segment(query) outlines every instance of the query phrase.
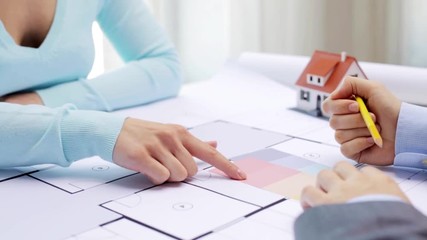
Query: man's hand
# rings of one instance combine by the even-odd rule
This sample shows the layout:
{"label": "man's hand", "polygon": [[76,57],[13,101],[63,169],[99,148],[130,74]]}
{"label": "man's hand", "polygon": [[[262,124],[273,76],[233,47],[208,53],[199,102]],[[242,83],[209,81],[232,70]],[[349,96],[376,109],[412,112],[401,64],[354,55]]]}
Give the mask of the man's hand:
{"label": "man's hand", "polygon": [[369,166],[362,168],[360,171],[348,162],[338,162],[332,170],[324,170],[318,173],[316,187],[310,186],[303,189],[301,199],[301,203],[304,209],[326,204],[334,204],[345,203],[354,198],[365,195],[376,194],[382,194],[396,196],[409,203],[409,200],[399,187],[394,180],[376,168]]}
{"label": "man's hand", "polygon": [[[324,111],[331,114],[330,121],[330,125],[335,131],[335,139],[341,146],[341,151],[343,155],[358,162],[367,163],[374,165],[390,165],[393,163],[395,154],[395,140],[397,121],[401,105],[401,102],[381,84],[370,80],[360,79],[352,77],[347,77],[344,81],[340,88],[336,90],[324,101],[322,106]],[[373,119],[376,123],[383,140],[383,148],[376,146],[360,113],[358,104],[353,97],[354,95],[359,96],[364,99]]]}

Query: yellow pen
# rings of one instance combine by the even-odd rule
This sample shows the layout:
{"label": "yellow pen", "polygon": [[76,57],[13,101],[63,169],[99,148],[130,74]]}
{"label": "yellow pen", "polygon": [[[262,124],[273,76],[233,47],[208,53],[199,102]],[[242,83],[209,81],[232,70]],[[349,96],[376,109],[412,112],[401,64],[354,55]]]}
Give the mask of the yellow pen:
{"label": "yellow pen", "polygon": [[383,142],[383,141],[374,122],[373,121],[364,102],[361,97],[355,96],[355,98],[359,105],[359,109],[363,119],[368,128],[369,131],[376,145],[382,148]]}

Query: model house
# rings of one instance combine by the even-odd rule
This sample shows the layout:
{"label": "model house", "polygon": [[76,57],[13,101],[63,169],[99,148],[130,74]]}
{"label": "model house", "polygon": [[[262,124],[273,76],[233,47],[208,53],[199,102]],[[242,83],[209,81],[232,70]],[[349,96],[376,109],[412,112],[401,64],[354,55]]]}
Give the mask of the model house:
{"label": "model house", "polygon": [[322,101],[328,97],[330,93],[338,87],[344,79],[345,76],[352,76],[367,79],[366,75],[364,74],[357,61],[354,57],[346,55],[345,51],[340,54],[338,54],[320,51],[315,51],[311,59],[296,83],[296,86],[298,90],[297,99],[297,108],[317,116],[328,116],[320,110]]}

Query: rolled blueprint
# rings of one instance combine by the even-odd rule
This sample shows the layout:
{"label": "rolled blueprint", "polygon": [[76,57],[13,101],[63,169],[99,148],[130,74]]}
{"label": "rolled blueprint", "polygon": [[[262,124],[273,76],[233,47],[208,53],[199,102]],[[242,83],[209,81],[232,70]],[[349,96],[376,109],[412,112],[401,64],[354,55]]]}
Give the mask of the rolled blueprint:
{"label": "rolled blueprint", "polygon": [[[361,67],[369,79],[381,82],[400,99],[406,102],[427,106],[427,68],[421,68],[405,66],[358,61]],[[268,77],[291,87],[295,87],[295,83],[310,60],[308,56],[283,55],[256,53],[243,53],[238,60],[238,64],[250,70],[263,74]]]}

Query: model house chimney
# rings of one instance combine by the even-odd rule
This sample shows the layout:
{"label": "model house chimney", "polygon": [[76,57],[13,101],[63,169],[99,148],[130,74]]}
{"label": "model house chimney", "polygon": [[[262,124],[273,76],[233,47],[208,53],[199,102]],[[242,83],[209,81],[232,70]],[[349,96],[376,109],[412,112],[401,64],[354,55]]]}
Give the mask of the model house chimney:
{"label": "model house chimney", "polygon": [[347,53],[343,51],[342,53],[341,51],[341,62],[345,62],[346,60]]}

